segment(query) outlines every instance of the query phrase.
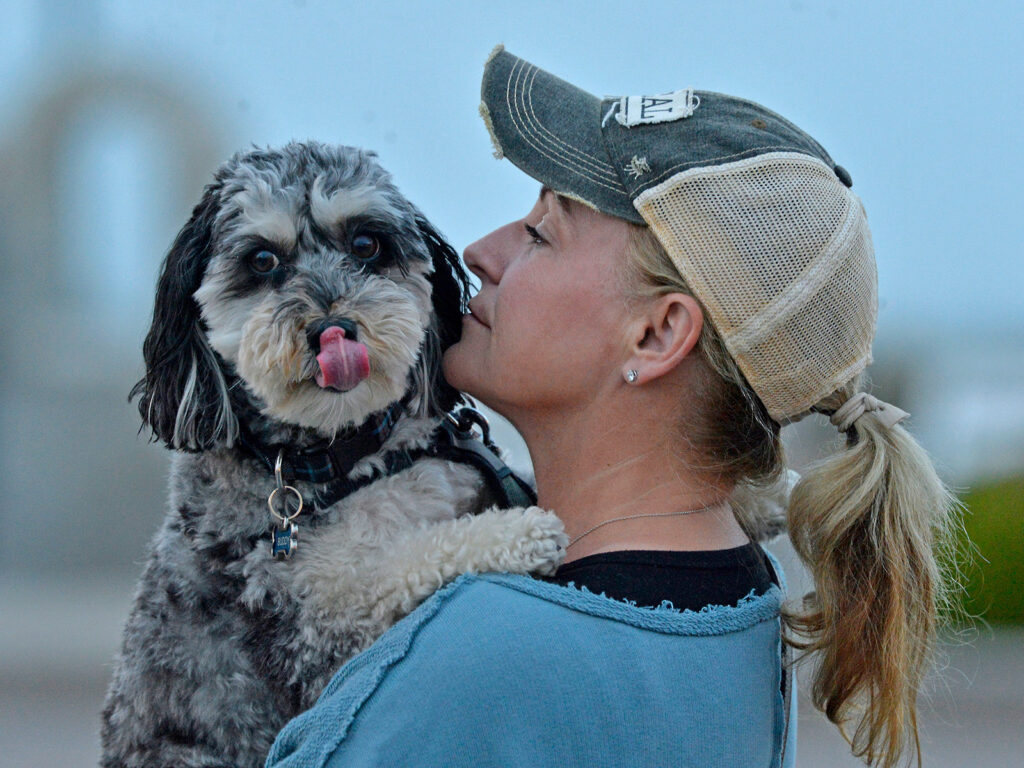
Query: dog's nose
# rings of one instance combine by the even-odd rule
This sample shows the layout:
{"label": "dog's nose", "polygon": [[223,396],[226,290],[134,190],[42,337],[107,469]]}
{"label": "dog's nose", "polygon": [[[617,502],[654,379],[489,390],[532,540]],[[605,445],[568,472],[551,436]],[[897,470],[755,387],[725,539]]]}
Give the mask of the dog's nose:
{"label": "dog's nose", "polygon": [[345,338],[353,341],[357,341],[357,324],[351,319],[340,317],[327,317],[310,324],[307,328],[307,341],[314,354],[320,354],[320,338],[324,331],[332,327],[339,327],[345,331]]}

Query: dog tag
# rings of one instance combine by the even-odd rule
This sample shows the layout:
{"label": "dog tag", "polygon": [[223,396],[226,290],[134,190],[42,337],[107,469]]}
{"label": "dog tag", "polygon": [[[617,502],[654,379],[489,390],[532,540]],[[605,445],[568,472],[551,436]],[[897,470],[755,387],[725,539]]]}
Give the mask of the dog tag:
{"label": "dog tag", "polygon": [[297,547],[298,526],[289,522],[280,528],[274,527],[271,536],[271,548],[272,554],[275,559],[288,559],[294,552]]}

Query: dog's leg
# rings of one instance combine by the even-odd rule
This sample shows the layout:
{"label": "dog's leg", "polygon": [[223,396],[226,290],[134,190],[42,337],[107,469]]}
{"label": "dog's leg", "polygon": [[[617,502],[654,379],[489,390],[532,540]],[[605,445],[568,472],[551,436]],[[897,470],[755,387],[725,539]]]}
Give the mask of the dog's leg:
{"label": "dog's leg", "polygon": [[315,580],[306,580],[302,603],[303,626],[317,627],[317,642],[294,649],[297,662],[307,669],[318,668],[322,674],[310,675],[305,697],[315,698],[338,665],[370,645],[392,625],[443,585],[468,572],[552,573],[563,559],[568,540],[559,517],[538,507],[501,509],[493,508],[483,513],[417,526],[378,550],[376,559],[364,558],[362,568],[353,568],[350,563],[337,563],[333,568],[319,568]]}
{"label": "dog's leg", "polygon": [[[290,649],[290,659],[301,678],[303,702],[312,702],[338,667],[378,638],[391,624],[452,578],[465,571],[512,570],[520,572],[550,569],[557,560],[562,526],[557,517],[538,508],[491,511],[477,515],[482,483],[478,472],[468,465],[428,459],[349,498],[337,522],[310,530],[301,541],[298,554],[288,565],[294,576],[286,596],[300,612],[296,625],[302,629]],[[267,564],[247,562],[247,579],[252,582],[249,566],[257,570]],[[410,590],[408,578],[419,584]]]}
{"label": "dog's leg", "polygon": [[372,617],[386,626],[408,613],[436,590],[462,573],[499,572],[551,574],[563,559],[568,540],[561,520],[553,513],[534,506],[528,508],[492,509],[475,516],[466,516],[411,531],[392,548],[378,571],[380,575],[370,608]]}

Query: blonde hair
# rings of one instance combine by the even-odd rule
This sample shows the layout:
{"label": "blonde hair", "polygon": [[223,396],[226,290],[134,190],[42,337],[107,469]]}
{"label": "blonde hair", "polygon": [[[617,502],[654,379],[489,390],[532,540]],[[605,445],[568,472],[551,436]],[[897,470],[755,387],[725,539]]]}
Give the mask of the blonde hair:
{"label": "blonde hair", "polygon": [[[936,474],[926,453],[902,426],[887,428],[868,412],[849,431],[844,449],[808,470],[793,492],[787,513],[789,534],[796,552],[813,576],[815,589],[800,606],[783,610],[786,643],[807,652],[819,652],[812,683],[813,702],[844,733],[854,754],[871,764],[892,768],[907,755],[920,761],[915,701],[931,658],[939,614],[949,600],[948,579],[939,564],[955,561],[937,556],[951,541],[957,503]],[[772,420],[710,324],[705,322],[698,348],[712,380],[694,392],[704,417],[695,437],[692,424],[683,425],[690,450],[703,450],[706,465],[736,482],[771,482],[784,468],[779,424]],[[634,297],[677,292],[694,295],[648,227],[631,224],[627,285]],[[858,378],[815,405],[814,411],[830,415],[860,389]]]}

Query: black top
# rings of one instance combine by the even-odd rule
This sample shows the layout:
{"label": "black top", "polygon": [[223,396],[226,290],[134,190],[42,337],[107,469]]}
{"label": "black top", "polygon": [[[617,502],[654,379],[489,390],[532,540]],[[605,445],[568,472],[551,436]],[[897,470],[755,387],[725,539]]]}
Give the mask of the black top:
{"label": "black top", "polygon": [[629,600],[641,607],[659,606],[666,599],[677,609],[699,610],[708,605],[733,605],[752,592],[756,595],[764,594],[776,580],[766,554],[758,544],[752,542],[735,548],[710,551],[674,551],[632,550],[600,553],[584,557],[561,566],[553,575],[540,578],[564,586],[574,581],[576,587],[585,586],[589,591],[619,600]]}

